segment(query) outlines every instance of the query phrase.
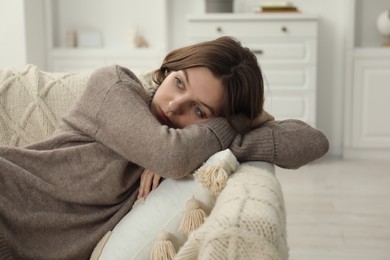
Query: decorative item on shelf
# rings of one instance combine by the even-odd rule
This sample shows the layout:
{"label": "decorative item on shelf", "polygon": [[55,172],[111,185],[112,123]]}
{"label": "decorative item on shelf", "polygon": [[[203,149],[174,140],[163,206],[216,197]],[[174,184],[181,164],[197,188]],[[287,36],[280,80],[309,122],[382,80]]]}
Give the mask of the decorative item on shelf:
{"label": "decorative item on shelf", "polygon": [[136,25],[132,25],[128,33],[128,36],[130,40],[130,47],[135,48],[145,48],[149,47],[149,45],[147,41],[139,32],[138,26]]}
{"label": "decorative item on shelf", "polygon": [[205,0],[206,6],[206,13],[232,13],[233,11],[233,0]]}
{"label": "decorative item on shelf", "polygon": [[294,13],[299,12],[299,9],[291,2],[264,2],[260,4],[261,11],[260,9],[261,14],[262,13],[271,13],[278,12],[276,13],[283,12],[290,12]]}
{"label": "decorative item on shelf", "polygon": [[383,12],[378,16],[377,23],[377,27],[380,33],[385,37],[387,37],[387,41],[383,43],[382,47],[383,46],[386,47],[390,47],[390,9]]}
{"label": "decorative item on shelf", "polygon": [[141,35],[140,34],[136,34],[134,38],[134,44],[136,48],[145,48],[149,47],[149,45],[145,38]]}
{"label": "decorative item on shelf", "polygon": [[77,47],[82,47],[88,48],[92,47],[95,48],[102,47],[102,36],[100,31],[95,29],[82,29],[77,31]]}
{"label": "decorative item on shelf", "polygon": [[77,33],[75,29],[71,28],[66,31],[66,47],[69,48],[73,48],[77,47]]}

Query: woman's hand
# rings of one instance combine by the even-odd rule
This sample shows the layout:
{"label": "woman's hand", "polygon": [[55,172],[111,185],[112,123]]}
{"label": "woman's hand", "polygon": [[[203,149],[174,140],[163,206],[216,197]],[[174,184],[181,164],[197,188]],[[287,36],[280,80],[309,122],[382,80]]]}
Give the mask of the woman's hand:
{"label": "woman's hand", "polygon": [[158,187],[161,176],[158,175],[154,173],[149,170],[145,169],[141,175],[140,186],[138,195],[138,199],[144,197],[142,198],[146,198],[150,191],[155,189]]}
{"label": "woman's hand", "polygon": [[236,115],[232,117],[232,123],[235,128],[235,129],[239,134],[244,135],[252,130],[257,128],[266,122],[275,120],[275,118],[264,110],[263,109],[262,113],[252,120],[248,116],[241,114]]}
{"label": "woman's hand", "polygon": [[267,112],[264,109],[261,114],[256,118],[252,121],[252,128],[256,128],[269,121],[271,121],[275,120],[275,118]]}

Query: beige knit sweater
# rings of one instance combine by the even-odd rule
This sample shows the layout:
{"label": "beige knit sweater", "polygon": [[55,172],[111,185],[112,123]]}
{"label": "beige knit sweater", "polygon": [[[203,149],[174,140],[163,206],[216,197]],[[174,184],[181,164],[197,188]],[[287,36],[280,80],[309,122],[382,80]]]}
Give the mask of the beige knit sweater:
{"label": "beige knit sweater", "polygon": [[11,255],[16,259],[87,259],[96,244],[107,231],[112,229],[131,208],[136,197],[139,179],[143,168],[147,168],[167,178],[178,178],[188,175],[210,156],[216,152],[229,147],[240,160],[263,160],[276,163],[284,167],[296,168],[323,155],[328,149],[327,139],[321,132],[299,121],[272,122],[243,136],[236,135],[234,131],[223,118],[214,118],[202,124],[175,130],[159,124],[149,111],[147,93],[133,74],[126,69],[116,66],[100,69],[92,75],[83,94],[78,100],[73,109],[64,117],[63,121],[52,137],[44,141],[22,148],[0,146],[0,258]]}

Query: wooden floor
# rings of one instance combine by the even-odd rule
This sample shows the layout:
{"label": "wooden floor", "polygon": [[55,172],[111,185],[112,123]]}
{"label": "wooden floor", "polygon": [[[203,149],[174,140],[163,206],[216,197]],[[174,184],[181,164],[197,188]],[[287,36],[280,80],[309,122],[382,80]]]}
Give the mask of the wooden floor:
{"label": "wooden floor", "polygon": [[372,161],[344,160],[336,158],[325,158],[296,170],[276,169],[277,176],[282,185],[287,211],[287,234],[290,251],[290,260],[347,260],[351,259],[380,260],[390,260],[390,161]]}

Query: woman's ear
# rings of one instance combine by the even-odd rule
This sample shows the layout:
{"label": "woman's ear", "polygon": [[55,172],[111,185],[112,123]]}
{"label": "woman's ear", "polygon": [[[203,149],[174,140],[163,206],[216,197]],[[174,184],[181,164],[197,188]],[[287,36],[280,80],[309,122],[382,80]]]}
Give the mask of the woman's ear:
{"label": "woman's ear", "polygon": [[169,75],[170,71],[169,69],[165,69],[164,74],[165,78],[166,77]]}

